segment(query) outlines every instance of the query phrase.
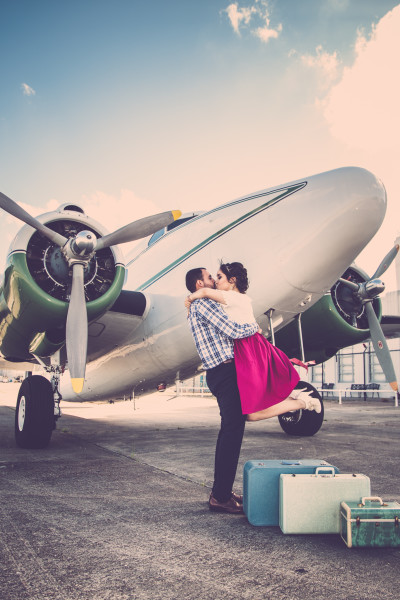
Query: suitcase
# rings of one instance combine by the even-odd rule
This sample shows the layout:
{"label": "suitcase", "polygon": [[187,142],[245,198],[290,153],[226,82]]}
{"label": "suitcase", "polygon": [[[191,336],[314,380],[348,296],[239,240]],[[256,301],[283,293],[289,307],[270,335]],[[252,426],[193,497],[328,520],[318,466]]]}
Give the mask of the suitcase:
{"label": "suitcase", "polygon": [[280,518],[279,523],[283,533],[296,534],[315,534],[340,533],[340,505],[343,500],[360,502],[361,498],[370,495],[370,479],[364,474],[335,474],[334,469],[330,468],[330,473],[326,473],[326,466],[323,473],[317,468],[315,475],[296,474],[288,475],[283,473],[280,477]]}
{"label": "suitcase", "polygon": [[243,479],[243,508],[249,522],[255,526],[279,526],[279,477],[281,473],[314,473],[317,467],[330,467],[335,469],[335,473],[340,471],[322,459],[304,459],[298,460],[294,459],[292,460],[255,460],[247,461],[244,466]]}
{"label": "suitcase", "polygon": [[[340,511],[341,529],[341,537],[349,548],[354,547],[400,547],[400,528],[399,524],[400,514],[400,504],[397,502],[383,502],[381,498],[377,497],[363,497],[360,502],[342,502]],[[378,501],[379,505],[373,504],[374,501]]]}

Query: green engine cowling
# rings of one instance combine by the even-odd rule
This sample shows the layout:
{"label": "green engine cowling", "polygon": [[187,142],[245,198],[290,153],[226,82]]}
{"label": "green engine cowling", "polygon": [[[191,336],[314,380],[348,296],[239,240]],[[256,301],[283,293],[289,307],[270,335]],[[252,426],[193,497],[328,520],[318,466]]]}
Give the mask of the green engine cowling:
{"label": "green engine cowling", "polygon": [[[314,361],[318,364],[327,360],[336,354],[340,349],[360,343],[371,337],[363,305],[355,300],[349,289],[338,281],[331,290],[302,315],[301,324],[304,352],[306,361]],[[282,349],[288,356],[301,358],[300,342],[297,322],[293,321],[275,334],[275,340],[276,346]],[[351,267],[343,274],[343,278],[358,282],[369,280],[366,273],[359,268]],[[381,300],[377,297],[373,302],[373,306],[379,320],[382,315]]]}
{"label": "green engine cowling", "polygon": [[[65,331],[71,278],[67,266],[59,255],[59,250],[27,225],[22,230],[22,239],[26,241],[26,250],[17,248],[25,245],[20,239],[13,244],[6,266],[3,283],[0,289],[0,353],[6,359],[13,362],[29,361],[37,356],[43,359],[52,355],[65,344]],[[116,257],[115,252],[108,249],[102,265],[95,258],[93,265],[89,267],[86,304],[89,323],[100,317],[114,304],[122,289],[125,276],[125,267]],[[45,220],[47,225],[65,234],[72,229],[92,229],[98,235],[102,235],[101,227],[91,220],[89,224],[85,215],[71,211],[63,211]]]}

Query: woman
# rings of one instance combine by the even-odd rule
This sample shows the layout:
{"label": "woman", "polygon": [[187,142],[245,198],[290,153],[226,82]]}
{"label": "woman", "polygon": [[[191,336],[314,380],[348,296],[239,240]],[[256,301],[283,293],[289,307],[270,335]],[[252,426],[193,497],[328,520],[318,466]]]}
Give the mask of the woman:
{"label": "woman", "polygon": [[[294,389],[300,378],[289,359],[283,352],[268,342],[265,337],[258,333],[250,337],[234,341],[234,353],[238,384],[241,400],[243,414],[247,414],[247,420],[254,421],[271,418],[287,412],[301,409],[321,411],[321,402],[316,398],[311,397],[309,393]],[[228,315],[230,319],[239,323],[251,323],[255,321],[250,298],[246,294],[249,283],[246,270],[242,264],[238,262],[231,263],[221,263],[216,280],[216,289],[202,288],[191,294],[187,297],[185,304],[188,308],[194,300],[206,297],[220,303]]]}

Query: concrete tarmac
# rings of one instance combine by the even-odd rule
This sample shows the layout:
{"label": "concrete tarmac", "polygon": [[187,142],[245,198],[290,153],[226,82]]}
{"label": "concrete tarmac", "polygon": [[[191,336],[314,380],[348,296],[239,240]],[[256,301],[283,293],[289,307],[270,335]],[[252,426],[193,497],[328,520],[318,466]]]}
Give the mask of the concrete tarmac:
{"label": "concrete tarmac", "polygon": [[[32,451],[16,448],[14,441],[14,409],[18,384],[0,384],[0,600],[176,600],[271,599],[276,600],[400,600],[399,549],[348,549],[338,535],[284,535],[278,527],[253,527],[244,516],[210,513],[207,504],[213,473],[214,448],[219,425],[218,410],[214,398],[177,398],[170,395],[155,394],[132,401],[110,404],[62,404],[63,413],[48,449]],[[319,433],[310,438],[291,438],[282,431],[277,419],[247,424],[235,489],[241,492],[243,464],[250,459],[285,459],[320,458],[337,466],[342,473],[364,473],[371,478],[372,493],[386,500],[400,500],[399,464],[400,454],[400,410],[391,402],[349,400],[342,405],[327,400],[324,424]]]}

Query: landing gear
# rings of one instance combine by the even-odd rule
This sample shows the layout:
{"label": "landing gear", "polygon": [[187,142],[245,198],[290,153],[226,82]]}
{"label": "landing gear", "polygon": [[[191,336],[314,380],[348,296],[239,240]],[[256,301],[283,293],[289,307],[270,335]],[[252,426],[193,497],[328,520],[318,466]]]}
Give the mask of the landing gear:
{"label": "landing gear", "polygon": [[34,375],[27,378],[22,383],[18,394],[15,417],[15,437],[16,443],[19,447],[33,449],[45,448],[49,443],[55,425],[54,404],[54,395],[51,383],[43,376]]}
{"label": "landing gear", "polygon": [[307,392],[311,391],[313,397],[319,398],[321,405],[321,413],[317,413],[314,411],[300,410],[283,414],[278,417],[281,427],[287,434],[295,436],[311,436],[318,432],[322,425],[324,416],[324,408],[322,399],[319,393],[312,385],[307,382],[300,381],[297,385],[295,389],[303,389]]}

